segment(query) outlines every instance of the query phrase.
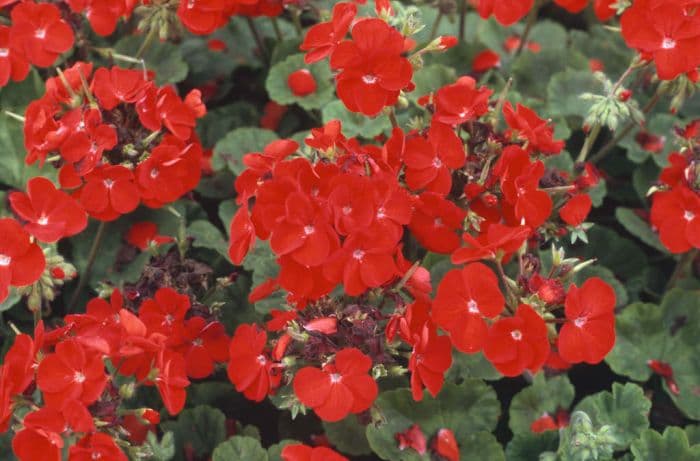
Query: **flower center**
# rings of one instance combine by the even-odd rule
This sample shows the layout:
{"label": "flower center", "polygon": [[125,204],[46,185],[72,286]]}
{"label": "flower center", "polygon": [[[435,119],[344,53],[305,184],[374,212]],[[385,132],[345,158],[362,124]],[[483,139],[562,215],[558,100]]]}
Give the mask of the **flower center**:
{"label": "flower center", "polygon": [[661,48],[666,50],[670,49],[674,49],[676,46],[676,41],[673,39],[669,37],[665,37],[662,42]]}
{"label": "flower center", "polygon": [[257,356],[257,362],[261,365],[265,365],[267,361],[266,358],[262,353],[261,355]]}
{"label": "flower center", "polygon": [[34,36],[39,39],[44,39],[46,35],[46,30],[44,29],[37,29],[35,32]]}
{"label": "flower center", "polygon": [[471,299],[470,299],[467,304],[468,312],[471,313],[476,314],[480,313],[477,302],[475,300]]}
{"label": "flower center", "polygon": [[350,206],[346,206],[342,208],[342,212],[344,215],[348,215],[352,212],[352,208]]}
{"label": "flower center", "polygon": [[684,213],[684,219],[689,222],[693,220],[695,218],[695,214],[693,212],[686,210]]}
{"label": "flower center", "polygon": [[9,49],[7,48],[0,48],[0,57],[7,57],[9,54]]}
{"label": "flower center", "polygon": [[168,325],[171,325],[174,321],[174,316],[170,314],[167,314],[164,318],[164,323]]}
{"label": "flower center", "polygon": [[305,235],[307,235],[307,236],[312,234],[316,231],[315,230],[314,226],[308,225],[306,226],[305,226],[303,230]]}
{"label": "flower center", "polygon": [[437,217],[439,218],[435,218],[434,223],[434,227],[441,227],[443,226],[443,222],[441,218]]}
{"label": "flower center", "polygon": [[330,380],[332,384],[339,383],[342,379],[342,375],[341,375],[337,373],[334,373],[330,375]]}
{"label": "flower center", "polygon": [[587,322],[587,318],[585,317],[579,317],[574,320],[574,325],[579,328],[583,327]]}
{"label": "flower center", "polygon": [[521,331],[519,330],[513,330],[511,333],[511,337],[516,341],[521,341],[523,336]]}
{"label": "flower center", "polygon": [[42,226],[46,226],[48,224],[49,220],[47,216],[43,215],[41,215],[37,222],[38,224]]}
{"label": "flower center", "polygon": [[432,165],[436,168],[440,168],[442,165],[442,161],[437,157],[435,157],[432,162]]}
{"label": "flower center", "polygon": [[153,179],[154,179],[158,176],[159,172],[158,169],[154,168],[153,168],[150,173],[150,177]]}
{"label": "flower center", "polygon": [[201,338],[197,338],[192,341],[192,345],[196,347],[200,347],[203,346],[203,341]]}
{"label": "flower center", "polygon": [[365,252],[359,249],[358,249],[354,251],[352,255],[354,259],[360,261],[364,258]]}
{"label": "flower center", "polygon": [[377,79],[377,77],[373,75],[369,74],[362,76],[362,80],[365,84],[369,84],[368,85],[376,83]]}
{"label": "flower center", "polygon": [[92,456],[91,454],[91,459],[95,460],[100,459],[102,458],[102,454],[98,452],[93,452]]}
{"label": "flower center", "polygon": [[85,375],[83,373],[76,371],[73,378],[74,382],[79,383],[83,383],[86,379]]}
{"label": "flower center", "polygon": [[9,266],[12,260],[13,259],[9,256],[2,254],[0,254],[0,267],[5,267]]}
{"label": "flower center", "polygon": [[376,215],[377,219],[382,219],[386,216],[385,213],[385,209],[382,207],[380,207],[377,211]]}

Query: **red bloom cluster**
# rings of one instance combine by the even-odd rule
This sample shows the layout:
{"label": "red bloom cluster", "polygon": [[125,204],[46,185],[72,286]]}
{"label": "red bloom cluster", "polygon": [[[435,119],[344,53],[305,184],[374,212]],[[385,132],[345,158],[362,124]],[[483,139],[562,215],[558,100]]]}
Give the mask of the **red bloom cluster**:
{"label": "red bloom cluster", "polygon": [[272,17],[280,15],[283,11],[283,0],[181,0],[177,10],[177,14],[181,22],[190,32],[200,35],[206,35],[227,24],[231,16],[235,14],[250,16],[265,16]]}
{"label": "red bloom cluster", "polygon": [[693,248],[700,248],[700,182],[696,173],[699,160],[694,154],[692,150],[688,150],[685,154],[673,153],[669,156],[670,165],[662,171],[660,176],[661,190],[653,194],[650,219],[653,227],[658,230],[660,239],[666,248],[673,253],[684,253]]}
{"label": "red bloom cluster", "polygon": [[[493,15],[499,23],[505,26],[509,26],[517,22],[530,12],[535,3],[534,0],[470,0],[478,5],[478,11],[482,18],[487,18]],[[616,11],[611,6],[616,0],[593,0],[593,8],[596,16],[602,21],[606,21],[610,19],[614,16]],[[589,0],[554,0],[555,3],[568,11],[572,13],[579,13],[589,4]]]}
{"label": "red bloom cluster", "polygon": [[700,64],[700,15],[698,9],[700,2],[693,0],[636,0],[623,14],[621,18],[622,34],[628,46],[639,51],[645,59],[653,60],[656,65],[658,77],[663,80],[671,80],[681,74],[689,72],[697,72],[697,68]]}
{"label": "red bloom cluster", "polygon": [[51,161],[60,168],[59,178],[62,188],[69,190],[91,216],[107,222],[133,210],[142,202],[149,207],[158,207],[176,200],[198,184],[202,149],[193,129],[197,118],[203,116],[206,110],[200,100],[198,91],[193,91],[183,100],[169,87],[158,88],[142,71],[117,68],[99,68],[92,74],[92,65],[79,62],[60,75],[46,81],[46,95],[28,105],[24,130],[28,163],[44,162],[49,155],[55,154]]}
{"label": "red bloom cluster", "polygon": [[[112,438],[101,430],[126,424],[116,412],[120,397],[112,376],[107,374],[106,361],[111,362],[113,371],[125,377],[132,377],[142,385],[156,386],[168,411],[176,415],[184,406],[189,378],[201,379],[211,375],[215,365],[228,359],[228,338],[220,322],[190,311],[190,298],[169,288],[160,288],[154,298],[144,300],[138,309],[138,315],[124,307],[122,295],[116,289],[112,294],[111,303],[97,297],[88,303],[86,313],[65,316],[65,326],[48,333],[44,332],[43,323],[39,324],[33,338],[24,334],[17,336],[0,369],[0,429],[4,430],[14,408],[13,397],[20,395],[34,382],[40,392],[44,406],[26,415],[13,441],[13,450],[22,461],[59,460],[66,436],[78,436],[78,442],[70,448],[69,460],[96,459],[102,455],[106,459],[127,460]],[[135,383],[122,385],[133,389]]]}

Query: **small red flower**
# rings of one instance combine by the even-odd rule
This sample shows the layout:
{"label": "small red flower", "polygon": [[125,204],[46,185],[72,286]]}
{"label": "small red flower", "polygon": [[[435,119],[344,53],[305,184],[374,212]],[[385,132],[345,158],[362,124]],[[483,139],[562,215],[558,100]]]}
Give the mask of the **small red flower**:
{"label": "small red flower", "polygon": [[493,318],[502,312],[505,304],[505,300],[500,290],[497,277],[492,270],[485,265],[477,262],[466,265],[463,269],[455,269],[448,272],[443,278],[438,287],[437,294],[433,304],[433,320],[442,328],[450,333],[450,338],[457,349],[467,353],[473,353],[481,350],[487,340],[488,330],[484,317]]}
{"label": "small red flower", "polygon": [[460,453],[454,433],[448,429],[440,429],[435,438],[432,445],[433,450],[439,455],[449,461],[459,461],[460,457]]}
{"label": "small red flower", "polygon": [[431,192],[425,192],[420,195],[410,222],[409,228],[420,244],[430,251],[445,254],[449,254],[460,246],[460,238],[459,234],[463,227],[466,211],[438,194]]}
{"label": "small red flower", "polygon": [[301,50],[307,51],[305,58],[305,63],[310,64],[316,62],[330,55],[335,49],[347,33],[354,18],[357,13],[357,6],[351,2],[340,2],[335,5],[333,9],[332,20],[314,25],[307,32],[303,42],[300,46]]}
{"label": "small red flower", "polygon": [[128,230],[126,237],[126,241],[131,245],[143,251],[151,247],[173,242],[173,237],[158,235],[158,229],[155,223],[148,221],[134,223]]}
{"label": "small red flower", "polygon": [[501,63],[500,55],[492,50],[488,49],[481,52],[475,56],[472,62],[472,70],[475,72],[484,72],[492,68],[499,67]]}
{"label": "small red flower", "polygon": [[418,454],[423,455],[427,452],[427,442],[426,437],[419,425],[415,424],[404,431],[399,433],[395,434],[395,438],[398,442],[399,450],[403,451],[408,448],[410,448],[417,452]]}
{"label": "small red flower", "polygon": [[306,96],[315,92],[317,88],[317,85],[314,77],[308,69],[300,69],[293,72],[288,76],[287,83],[290,89],[295,96],[301,97]]}
{"label": "small red flower", "polygon": [[87,225],[87,214],[77,201],[64,192],[56,189],[51,181],[43,177],[34,177],[27,183],[27,193],[19,192],[12,192],[9,197],[12,208],[20,217],[28,222],[25,226],[26,230],[43,242],[52,243],[62,238],[72,236],[81,232]]}
{"label": "small red flower", "polygon": [[497,21],[504,26],[509,26],[515,23],[525,16],[534,5],[534,0],[479,0],[478,11],[482,18],[487,18],[493,14]]}
{"label": "small red flower", "polygon": [[177,330],[173,344],[180,344],[174,349],[181,353],[185,360],[187,375],[192,378],[197,379],[206,378],[213,373],[215,363],[225,362],[228,358],[229,354],[228,348],[229,344],[229,339],[225,332],[224,325],[217,321],[207,322],[203,317],[195,316],[185,321],[184,326]]}
{"label": "small red flower", "polygon": [[97,433],[89,434],[81,439],[74,445],[69,448],[69,461],[93,461],[97,459],[101,459],[113,461],[127,461],[127,458],[123,451],[117,446],[113,438],[106,433]]}
{"label": "small red flower", "polygon": [[7,218],[0,218],[0,233],[3,237],[0,241],[0,303],[8,297],[10,286],[24,286],[33,284],[42,274],[46,266],[46,262],[43,252],[37,244],[32,242],[29,235],[16,220]]}
{"label": "small red flower", "polygon": [[443,195],[447,195],[450,191],[452,184],[452,171],[462,167],[465,163],[466,155],[462,142],[451,127],[438,123],[433,123],[428,133],[427,139],[419,136],[408,138],[406,142],[404,157],[406,182],[411,189],[416,190],[423,189]]}
{"label": "small red flower", "polygon": [[237,392],[242,392],[248,399],[260,402],[279,385],[280,377],[274,373],[275,364],[270,359],[265,350],[268,335],[263,330],[259,330],[255,325],[243,324],[238,326],[234,334],[229,347],[229,353],[230,359],[227,371],[229,379],[235,385]]}
{"label": "small red flower", "polygon": [[104,221],[111,221],[116,219],[122,214],[128,213],[136,209],[140,201],[140,193],[135,181],[133,173],[127,168],[120,165],[106,165],[95,169],[85,177],[85,185],[78,193],[78,198],[86,210],[92,217]]}
{"label": "small red flower", "polygon": [[12,448],[19,461],[62,461],[61,452],[65,442],[61,436],[66,427],[65,420],[59,412],[48,407],[44,407],[25,416],[23,420],[24,429],[16,433],[12,441]]}
{"label": "small red flower", "polygon": [[476,81],[471,77],[465,76],[459,78],[456,83],[442,87],[436,93],[434,98],[436,107],[435,109],[434,120],[444,124],[457,125],[480,117],[488,112],[488,102],[489,98],[493,92],[484,86],[477,88]]}
{"label": "small red flower", "polygon": [[410,85],[413,72],[412,66],[403,55],[404,38],[399,32],[380,19],[371,18],[362,20],[355,24],[352,30],[353,39],[340,42],[333,52],[330,60],[331,68],[340,72],[336,76],[338,96],[351,112],[359,112],[372,117],[379,113],[383,107],[394,105],[398,99],[399,92]]}
{"label": "small red flower", "polygon": [[653,195],[650,219],[652,224],[659,232],[660,239],[666,248],[673,253],[682,253],[694,248],[700,248],[700,195],[682,185],[667,191],[658,192]]}
{"label": "small red flower", "polygon": [[371,406],[378,394],[378,388],[376,382],[367,374],[372,366],[372,362],[370,358],[355,348],[348,348],[340,351],[336,354],[334,362],[326,365],[321,369],[310,367],[304,367],[297,372],[293,382],[294,392],[303,404],[313,409],[322,420],[331,422],[343,419],[350,413],[359,413],[365,411]]}
{"label": "small red flower", "polygon": [[285,446],[282,450],[281,455],[282,461],[348,461],[348,459],[329,448],[321,446],[313,447],[301,444],[291,444]]}
{"label": "small red flower", "polygon": [[492,362],[496,369],[504,375],[511,377],[520,375],[526,368],[535,374],[542,367],[548,357],[550,348],[547,333],[547,328],[541,316],[529,306],[524,304],[519,306],[514,316],[499,319],[490,327],[484,350],[484,354],[488,360]]}
{"label": "small red flower", "polygon": [[156,386],[166,408],[171,415],[177,415],[184,407],[186,399],[186,388],[191,382],[187,379],[185,359],[179,354],[163,348],[156,356],[155,366],[158,370],[158,375],[156,379]]}
{"label": "small red flower", "polygon": [[108,378],[105,372],[102,356],[99,352],[85,348],[76,340],[70,339],[56,345],[55,353],[47,355],[39,364],[37,372],[37,387],[42,391],[46,404],[54,408],[61,409],[72,400],[77,400],[87,405],[96,401],[100,396],[106,385]]}
{"label": "small red flower", "polygon": [[61,53],[68,51],[74,44],[74,34],[72,29],[61,17],[60,9],[55,5],[50,3],[37,4],[30,1],[20,3],[12,9],[11,14],[12,25],[11,38],[16,47],[22,48],[27,58],[32,64],[42,67],[51,66]]}
{"label": "small red flower", "polygon": [[583,223],[591,210],[592,202],[588,194],[578,194],[570,199],[559,211],[559,214],[562,220],[569,225],[575,227]]}
{"label": "small red flower", "polygon": [[29,64],[25,56],[22,48],[11,40],[12,29],[8,26],[2,25],[0,28],[0,50],[4,51],[0,55],[0,87],[6,86],[10,79],[16,82],[21,81],[25,79],[30,69]]}
{"label": "small red flower", "polygon": [[452,364],[451,343],[447,336],[439,336],[432,325],[425,324],[420,335],[416,340],[409,362],[408,368],[411,373],[411,388],[414,401],[420,401],[423,397],[423,387],[425,386],[433,397],[437,395],[442,387],[444,380],[444,374]]}
{"label": "small red flower", "polygon": [[502,262],[507,262],[512,254],[520,248],[530,234],[531,230],[526,226],[510,227],[495,223],[488,226],[489,227],[476,238],[466,233],[462,235],[467,246],[458,249],[452,253],[452,263],[457,264],[467,263],[485,259],[498,259]]}
{"label": "small red flower", "polygon": [[175,328],[183,323],[186,314],[190,307],[190,300],[187,295],[181,294],[171,288],[161,288],[156,291],[154,299],[146,299],[141,305],[139,309],[139,317],[146,326],[149,332],[158,332],[167,336],[173,333]]}
{"label": "small red flower", "polygon": [[538,151],[547,154],[556,154],[560,153],[564,146],[564,141],[553,140],[553,129],[546,120],[539,118],[535,112],[531,109],[518,103],[515,110],[513,108],[510,102],[506,102],[503,108],[503,112],[506,122],[511,129],[518,132],[518,137],[528,142],[528,149]]}
{"label": "small red flower", "polygon": [[565,313],[567,321],[562,327],[559,333],[558,348],[562,358],[571,363],[584,363],[595,364],[601,361],[613,347],[615,342],[615,328],[614,309],[616,301],[614,290],[600,278],[592,277],[582,284],[580,288],[573,285],[569,288],[565,302]]}

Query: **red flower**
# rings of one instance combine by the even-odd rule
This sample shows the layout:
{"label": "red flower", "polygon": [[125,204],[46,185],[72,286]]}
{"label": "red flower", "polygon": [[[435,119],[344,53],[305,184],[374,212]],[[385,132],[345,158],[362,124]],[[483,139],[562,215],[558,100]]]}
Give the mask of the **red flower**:
{"label": "red flower", "polygon": [[443,278],[438,287],[437,294],[433,304],[433,320],[441,327],[450,333],[450,337],[456,348],[464,352],[473,353],[481,350],[487,338],[488,330],[484,317],[493,318],[501,313],[505,304],[505,300],[500,290],[497,277],[486,265],[477,262],[466,265],[463,269],[455,269],[448,272]]}
{"label": "red flower", "polygon": [[524,226],[514,227],[510,227],[495,223],[488,226],[488,227],[477,239],[466,233],[463,234],[463,238],[467,245],[454,251],[451,259],[454,264],[459,264],[471,262],[483,259],[499,259],[503,262],[507,262],[512,254],[519,249],[528,237],[531,231],[529,227]]}
{"label": "red flower", "polygon": [[536,374],[548,358],[550,348],[548,338],[547,328],[543,319],[537,312],[528,305],[523,304],[518,307],[515,316],[498,319],[490,328],[484,349],[484,356],[494,365],[496,369],[504,375],[510,377],[518,376],[526,369]]}
{"label": "red flower", "polygon": [[16,433],[12,441],[12,448],[19,461],[62,461],[61,452],[65,442],[61,436],[66,426],[65,421],[60,413],[48,407],[44,407],[25,416],[23,421],[24,429]]}
{"label": "red flower", "polygon": [[254,325],[243,324],[238,326],[234,334],[229,347],[230,360],[227,370],[229,379],[235,385],[237,392],[242,392],[248,399],[260,402],[278,386],[280,381],[280,376],[273,374],[276,366],[269,358],[265,351],[267,336],[265,331],[260,330]]}
{"label": "red flower", "polygon": [[460,238],[458,233],[462,230],[466,213],[463,209],[438,194],[430,192],[424,192],[419,197],[409,228],[421,245],[430,251],[445,254],[449,254],[460,246]]}
{"label": "red flower", "polygon": [[34,177],[27,183],[27,193],[19,192],[12,192],[9,198],[12,208],[20,217],[28,222],[24,228],[41,241],[51,243],[55,242],[62,238],[72,236],[84,230],[87,225],[87,215],[77,201],[64,192],[57,190],[51,181],[43,177]]}
{"label": "red flower", "polygon": [[483,86],[477,89],[476,82],[472,77],[465,76],[459,78],[456,83],[442,87],[435,93],[435,110],[434,119],[441,123],[452,125],[457,125],[477,118],[488,112],[488,101],[493,91]]}
{"label": "red flower", "polygon": [[11,39],[17,48],[22,48],[27,58],[32,64],[42,67],[51,66],[60,54],[66,52],[73,46],[74,38],[73,30],[61,17],[60,11],[56,5],[49,3],[38,4],[31,2],[21,2],[11,10],[12,26]]}
{"label": "red flower", "polygon": [[538,117],[536,113],[531,109],[518,103],[514,111],[510,102],[506,102],[503,108],[503,112],[506,122],[511,129],[518,131],[518,137],[528,142],[528,150],[533,150],[548,154],[556,154],[560,153],[564,146],[564,141],[557,141],[553,139],[553,128],[547,124],[548,122]]}
{"label": "red flower", "polygon": [[301,97],[306,96],[315,92],[317,88],[317,85],[314,77],[308,69],[300,69],[293,72],[288,76],[287,83],[290,89],[295,96]]}
{"label": "red flower", "polygon": [[515,23],[525,16],[534,5],[534,0],[479,0],[478,11],[482,18],[487,18],[493,14],[499,23],[504,26],[509,26]]}
{"label": "red flower", "polygon": [[148,221],[134,223],[129,229],[126,236],[126,240],[129,244],[138,248],[143,251],[152,246],[156,246],[175,241],[172,237],[166,236],[158,235],[158,229],[155,223]]}
{"label": "red flower", "polygon": [[439,455],[449,461],[459,461],[460,457],[460,452],[453,432],[448,429],[440,429],[437,434],[432,446],[433,450]]}
{"label": "red flower", "polygon": [[354,234],[345,240],[341,249],[333,254],[324,268],[324,274],[331,280],[342,280],[345,291],[348,295],[357,296],[363,293],[369,288],[377,288],[391,280],[398,272],[394,257],[395,249],[393,245],[389,246],[380,238],[367,234]]}
{"label": "red flower", "polygon": [[98,459],[103,459],[113,461],[127,461],[127,458],[123,451],[116,445],[113,438],[107,434],[100,432],[87,435],[81,439],[74,445],[69,448],[69,461],[92,461]]}
{"label": "red flower", "polygon": [[402,451],[408,448],[415,450],[418,454],[423,455],[427,452],[427,441],[425,435],[421,429],[417,424],[414,424],[401,433],[395,434],[395,438],[398,442],[399,448]]}
{"label": "red flower", "polygon": [[451,354],[452,348],[448,336],[439,336],[432,325],[424,324],[422,331],[416,341],[409,362],[408,368],[411,373],[411,388],[414,401],[420,401],[423,397],[423,386],[425,386],[433,397],[437,395],[442,387],[444,380],[444,374],[453,362]]}
{"label": "red flower", "polygon": [[607,21],[614,17],[617,13],[616,9],[612,5],[616,3],[616,0],[594,0],[593,6],[595,14],[600,21]]}
{"label": "red flower", "polygon": [[157,290],[154,299],[146,299],[141,305],[139,309],[139,317],[146,326],[149,332],[157,332],[166,335],[171,335],[176,327],[181,325],[187,312],[190,308],[190,300],[187,295],[181,294],[171,288],[166,287]]}
{"label": "red flower", "polygon": [[559,333],[558,346],[559,353],[563,359],[571,363],[585,362],[591,364],[599,363],[613,347],[615,342],[615,328],[614,309],[616,301],[614,290],[600,278],[593,277],[585,281],[579,289],[573,284],[569,289],[565,302],[565,313],[567,321],[562,327]]}
{"label": "red flower", "polygon": [[321,446],[313,447],[301,444],[291,444],[286,446],[282,449],[281,456],[282,461],[348,461],[348,459],[329,448]]}
{"label": "red flower", "polygon": [[102,354],[96,351],[84,348],[77,340],[69,339],[56,345],[55,353],[47,355],[39,364],[37,372],[37,386],[42,392],[47,405],[61,410],[70,400],[77,400],[87,405],[91,404],[99,398],[106,385],[108,378],[105,372]]}
{"label": "red flower", "polygon": [[227,2],[223,0],[191,0],[182,2],[181,1],[177,10],[177,14],[182,23],[190,32],[200,35],[206,35],[212,33],[218,28],[224,25],[229,16],[228,11],[236,2]]}
{"label": "red flower", "polygon": [[700,14],[692,11],[693,5],[689,2],[673,0],[636,0],[633,5],[625,10],[621,18],[622,35],[628,45],[653,58],[659,78],[663,80],[671,80],[681,74],[696,69],[700,62]]}
{"label": "red flower", "polygon": [[102,123],[102,116],[98,110],[89,110],[83,113],[78,109],[71,113],[75,117],[64,116],[59,124],[68,131],[67,137],[60,147],[61,156],[68,162],[73,163],[77,173],[82,176],[90,172],[102,161],[103,153],[115,147],[118,142],[116,129],[111,125]]}
{"label": "red flower", "polygon": [[182,345],[177,346],[176,350],[182,354],[185,360],[187,375],[192,378],[199,379],[208,377],[214,372],[214,363],[225,362],[228,358],[229,339],[225,332],[223,324],[217,321],[209,322],[198,316],[188,319],[177,333],[173,343]]}
{"label": "red flower", "polygon": [[349,110],[371,116],[378,114],[383,107],[394,105],[398,99],[399,92],[410,85],[413,72],[412,66],[403,55],[404,38],[399,32],[380,19],[371,18],[359,21],[352,30],[353,41],[348,40],[341,42],[333,52],[330,60],[331,68],[340,72],[336,76],[338,96]]}
{"label": "red flower", "polygon": [[0,218],[0,233],[3,237],[0,241],[0,303],[8,297],[10,286],[24,286],[33,284],[42,274],[46,266],[45,258],[41,249],[37,244],[32,242],[29,235],[16,220],[7,218]]}
{"label": "red flower", "polygon": [[293,382],[294,391],[301,403],[313,409],[322,420],[332,422],[341,420],[351,413],[359,413],[365,411],[371,406],[378,394],[378,386],[372,377],[367,374],[372,366],[372,362],[370,358],[355,348],[346,348],[336,354],[334,362],[326,365],[321,369],[310,367],[304,367],[297,372]]}
{"label": "red flower", "polygon": [[484,72],[492,68],[499,67],[501,63],[500,55],[492,50],[488,49],[481,52],[475,56],[472,62],[472,68],[473,72]]}
{"label": "red flower", "polygon": [[679,186],[667,191],[658,192],[653,195],[650,219],[652,224],[659,232],[660,239],[666,248],[673,253],[682,253],[694,248],[700,248],[700,196],[685,186]]}
{"label": "red flower", "polygon": [[0,55],[0,87],[5,86],[11,79],[16,82],[24,80],[29,72],[29,64],[21,47],[16,43],[11,40],[12,28],[2,25],[0,28],[0,51],[4,51]]}
{"label": "red flower", "polygon": [[78,193],[78,197],[81,203],[92,217],[104,221],[112,221],[121,215],[133,211],[138,205],[140,201],[140,193],[135,183],[133,172],[122,165],[106,165],[95,169],[85,177],[86,182],[84,186]]}
{"label": "red flower", "polygon": [[163,348],[157,355],[155,366],[158,370],[158,375],[156,379],[156,386],[163,401],[165,407],[171,415],[177,415],[184,407],[186,399],[186,388],[191,383],[187,378],[185,361],[183,357],[179,354]]}
{"label": "red flower", "polygon": [[583,223],[591,210],[592,202],[588,194],[578,194],[568,200],[564,206],[559,211],[560,216],[563,221],[571,226],[576,227]]}
{"label": "red flower", "polygon": [[113,33],[116,27],[117,22],[121,16],[127,14],[127,4],[131,2],[128,0],[119,0],[115,1],[107,0],[66,0],[72,11],[79,13],[84,11],[89,22],[92,28],[98,35],[107,36]]}
{"label": "red flower", "polygon": [[338,238],[321,209],[305,194],[301,192],[293,192],[286,197],[285,204],[285,215],[277,224],[270,238],[270,247],[278,255],[288,255],[300,264],[307,266],[317,266],[326,261],[331,252],[338,248]]}
{"label": "red flower", "polygon": [[120,103],[135,103],[143,97],[146,90],[151,85],[144,77],[143,70],[124,69],[114,66],[110,69],[101,67],[96,70],[93,76],[90,88],[99,102],[101,108],[108,110],[112,110]]}
{"label": "red flower", "polygon": [[241,265],[247,254],[254,247],[256,240],[255,229],[249,215],[247,204],[238,209],[234,215],[230,225],[230,232],[231,240],[229,246],[229,256],[234,264]]}
{"label": "red flower", "polygon": [[339,43],[346,35],[357,12],[357,7],[354,3],[348,2],[340,2],[333,7],[332,21],[320,23],[309,28],[300,47],[301,50],[307,51],[305,58],[305,63],[310,64],[316,62],[330,55],[335,49]]}
{"label": "red flower", "polygon": [[554,0],[555,3],[568,11],[572,13],[578,13],[582,11],[588,5],[588,0]]}
{"label": "red flower", "polygon": [[416,190],[423,189],[445,195],[449,194],[452,184],[451,173],[465,164],[466,155],[462,142],[451,127],[437,123],[432,123],[426,139],[418,136],[406,139],[404,161],[406,168],[405,172],[406,182],[411,189]]}

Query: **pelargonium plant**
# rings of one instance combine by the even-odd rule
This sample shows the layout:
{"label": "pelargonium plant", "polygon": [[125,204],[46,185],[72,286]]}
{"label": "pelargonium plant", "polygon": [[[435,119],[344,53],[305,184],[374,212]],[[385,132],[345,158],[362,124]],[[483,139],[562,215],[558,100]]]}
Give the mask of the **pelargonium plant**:
{"label": "pelargonium plant", "polygon": [[0,7],[0,358],[0,459],[26,461],[237,461],[700,460],[700,254],[700,0],[441,0],[433,1],[207,0],[0,0]]}

